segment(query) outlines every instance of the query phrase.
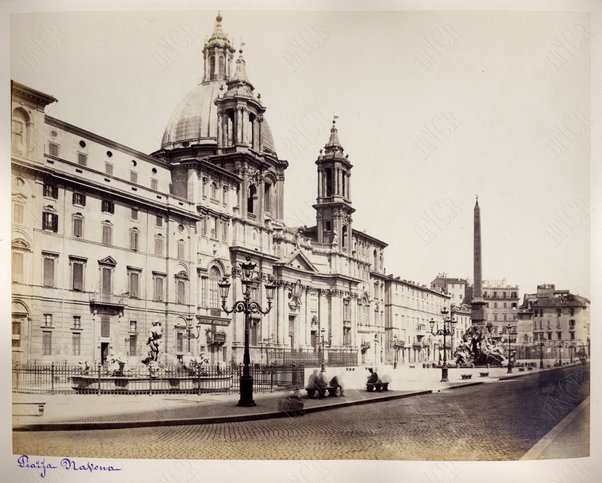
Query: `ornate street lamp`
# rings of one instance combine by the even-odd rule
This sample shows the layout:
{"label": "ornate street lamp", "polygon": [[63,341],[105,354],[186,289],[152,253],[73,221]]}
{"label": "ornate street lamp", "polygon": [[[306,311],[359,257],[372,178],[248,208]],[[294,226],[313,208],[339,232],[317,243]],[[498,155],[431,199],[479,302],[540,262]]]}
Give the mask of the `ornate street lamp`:
{"label": "ornate street lamp", "polygon": [[542,369],[544,368],[543,361],[543,350],[545,345],[543,339],[540,342],[540,369]]}
{"label": "ornate street lamp", "polygon": [[441,382],[448,382],[448,369],[447,365],[446,344],[446,336],[451,335],[453,329],[457,321],[453,317],[449,317],[449,311],[445,306],[441,311],[443,318],[443,329],[435,329],[435,322],[431,317],[430,324],[431,334],[438,336],[443,335],[443,358],[442,375]]}
{"label": "ornate street lamp", "polygon": [[398,338],[397,334],[394,334],[393,341],[393,346],[395,351],[394,354],[394,367],[392,368],[396,369],[397,368],[398,358],[398,352],[399,348],[398,343]]}
{"label": "ornate street lamp", "polygon": [[508,336],[508,366],[507,373],[512,373],[511,352],[510,343],[511,345],[512,326],[509,322],[506,327]]}
{"label": "ornate street lamp", "polygon": [[251,286],[257,282],[254,271],[256,264],[250,261],[248,256],[245,262],[240,263],[241,271],[241,281],[243,288],[243,300],[235,302],[230,310],[226,306],[226,302],[231,284],[225,276],[218,284],[219,289],[222,300],[222,309],[229,314],[233,312],[242,312],[245,316],[244,349],[243,360],[243,373],[240,377],[240,399],[237,405],[245,407],[256,406],[253,397],[253,379],[250,373],[249,332],[251,313],[257,313],[266,314],[272,309],[272,299],[274,298],[275,286],[272,281],[265,285],[266,295],[268,306],[266,310],[262,310],[261,306],[256,302],[251,299]]}
{"label": "ornate street lamp", "polygon": [[558,345],[559,362],[559,366],[562,366],[562,346],[563,348],[562,342],[559,342]]}
{"label": "ornate street lamp", "polygon": [[324,355],[325,347],[325,334],[326,330],[322,327],[320,331],[321,337],[321,353],[320,357],[321,361],[321,372],[325,372],[325,353]]}
{"label": "ornate street lamp", "polygon": [[201,324],[199,322],[196,326],[196,334],[194,333],[194,329],[192,323],[193,318],[190,314],[186,318],[186,325],[178,324],[174,324],[174,329],[180,331],[184,331],[182,335],[188,339],[198,339],[200,335]]}

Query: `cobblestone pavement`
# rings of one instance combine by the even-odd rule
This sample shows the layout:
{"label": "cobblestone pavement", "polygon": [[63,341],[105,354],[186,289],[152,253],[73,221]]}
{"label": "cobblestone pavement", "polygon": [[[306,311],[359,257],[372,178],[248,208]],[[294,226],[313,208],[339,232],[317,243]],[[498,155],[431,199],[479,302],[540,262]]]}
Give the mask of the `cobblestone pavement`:
{"label": "cobblestone pavement", "polygon": [[[108,458],[263,459],[368,459],[459,460],[511,460],[519,458],[589,394],[589,367],[576,366],[499,382],[386,402],[344,408],[306,415],[302,417],[219,424],[141,428],[118,430],[13,433],[14,454]],[[589,449],[584,445],[583,456],[587,455]]]}

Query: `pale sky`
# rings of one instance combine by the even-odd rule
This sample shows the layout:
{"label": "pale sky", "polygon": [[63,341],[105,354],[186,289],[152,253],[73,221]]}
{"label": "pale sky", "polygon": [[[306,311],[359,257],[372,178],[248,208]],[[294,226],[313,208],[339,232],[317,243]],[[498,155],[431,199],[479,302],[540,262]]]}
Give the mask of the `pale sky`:
{"label": "pale sky", "polygon": [[[222,11],[224,29],[238,48],[243,39],[248,76],[262,97],[279,157],[290,161],[285,188],[285,222],[290,226],[315,224],[316,172],[315,159],[328,138],[332,115],[338,115],[339,139],[353,164],[351,185],[355,227],[387,242],[385,262],[387,273],[427,284],[440,272],[459,277],[472,277],[472,239],[474,195],[478,193],[482,224],[483,278],[520,285],[520,294],[534,292],[537,284],[548,283],[590,297],[589,265],[590,235],[590,27],[588,14],[526,12],[326,12]],[[202,44],[213,28],[216,11],[61,13],[17,15],[11,17],[11,78],[54,96],[60,101],[47,108],[48,114],[149,154],[159,148],[162,133],[174,107],[202,77]]]}

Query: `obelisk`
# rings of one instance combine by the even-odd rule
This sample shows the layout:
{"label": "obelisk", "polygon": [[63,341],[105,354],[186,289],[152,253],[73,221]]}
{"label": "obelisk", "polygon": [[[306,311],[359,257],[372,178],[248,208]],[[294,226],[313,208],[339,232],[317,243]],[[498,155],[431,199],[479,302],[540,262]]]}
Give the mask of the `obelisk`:
{"label": "obelisk", "polygon": [[482,267],[481,240],[480,217],[480,211],[477,195],[474,210],[474,258],[473,262],[474,276],[472,300],[471,304],[472,310],[471,317],[473,326],[475,326],[480,330],[484,327],[485,319],[483,306],[487,303],[482,299]]}

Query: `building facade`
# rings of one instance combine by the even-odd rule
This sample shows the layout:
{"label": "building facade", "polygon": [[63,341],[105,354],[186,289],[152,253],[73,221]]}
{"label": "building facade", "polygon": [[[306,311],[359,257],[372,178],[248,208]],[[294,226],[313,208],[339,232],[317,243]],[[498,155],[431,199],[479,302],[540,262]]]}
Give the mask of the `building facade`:
{"label": "building facade", "polygon": [[500,341],[508,335],[508,323],[512,326],[510,334],[511,343],[515,341],[515,334],[517,330],[517,313],[519,298],[519,289],[518,285],[506,284],[506,280],[485,280],[483,284],[482,292],[485,303],[484,310],[486,326],[490,327],[491,337],[496,340]]}
{"label": "building facade", "polygon": [[590,357],[590,302],[587,298],[573,294],[568,290],[556,290],[554,284],[543,284],[537,286],[537,292],[533,294],[525,294],[523,301],[519,308],[519,330],[517,339],[517,350],[527,358],[536,358],[541,357],[558,361],[568,362],[580,356]]}
{"label": "building facade", "polygon": [[[57,101],[51,96],[13,81],[12,86],[12,275],[12,341],[14,361],[55,361],[104,363],[115,353],[135,364],[145,357],[151,323],[162,323],[161,351],[164,361],[203,354],[213,363],[240,363],[243,351],[244,325],[243,314],[228,315],[222,310],[217,284],[224,276],[234,279],[228,305],[242,297],[239,263],[249,258],[256,263],[260,281],[274,280],[277,286],[273,307],[267,316],[252,318],[250,329],[251,360],[270,363],[286,354],[316,354],[323,340],[329,359],[379,364],[386,358],[386,295],[388,279],[384,272],[384,242],[353,228],[350,182],[352,165],[342,146],[334,120],[327,143],[316,160],[318,184],[315,226],[289,228],[284,221],[284,181],[288,162],[278,157],[263,105],[248,77],[242,50],[235,60],[235,51],[217,16],[213,32],[203,48],[203,80],[184,97],[169,120],[159,150],[148,155],[45,114],[45,106]],[[261,282],[254,288],[254,299],[266,305]]]}

